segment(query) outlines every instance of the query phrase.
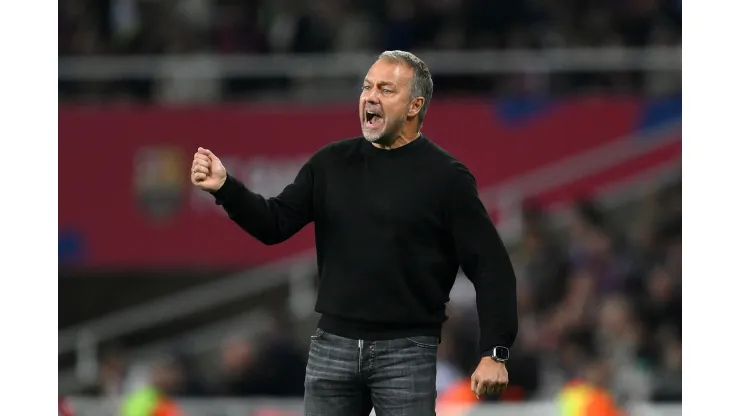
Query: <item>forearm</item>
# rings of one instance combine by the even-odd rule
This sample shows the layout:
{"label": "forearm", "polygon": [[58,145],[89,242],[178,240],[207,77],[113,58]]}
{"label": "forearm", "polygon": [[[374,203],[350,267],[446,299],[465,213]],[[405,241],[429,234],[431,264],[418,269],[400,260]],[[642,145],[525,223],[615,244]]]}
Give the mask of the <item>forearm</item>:
{"label": "forearm", "polygon": [[489,265],[476,272],[476,276],[471,278],[475,287],[480,330],[480,352],[482,356],[491,355],[493,348],[498,346],[511,347],[515,340],[518,332],[518,318],[516,284],[516,279],[507,252],[502,248],[503,252],[493,254],[489,261]]}
{"label": "forearm", "polygon": [[231,219],[245,231],[260,241],[266,244],[273,244],[280,241],[279,228],[273,226],[275,214],[267,199],[260,195],[251,191],[240,181],[229,174],[221,189],[213,193],[217,204],[221,205]]}
{"label": "forearm", "polygon": [[231,220],[237,224],[245,231],[261,242],[268,245],[281,243],[291,237],[311,220],[310,201],[305,201],[307,192],[310,195],[310,190],[302,189],[306,186],[301,183],[294,183],[288,186],[278,197],[266,198],[250,190],[239,180],[229,175],[223,186],[214,193],[217,204],[222,205]]}
{"label": "forearm", "polygon": [[449,214],[452,233],[454,237],[457,257],[464,272],[475,286],[480,328],[480,354],[489,354],[495,346],[511,347],[515,339],[518,331],[518,321],[515,274],[506,248],[478,195],[475,179],[461,163],[451,180],[449,188]]}

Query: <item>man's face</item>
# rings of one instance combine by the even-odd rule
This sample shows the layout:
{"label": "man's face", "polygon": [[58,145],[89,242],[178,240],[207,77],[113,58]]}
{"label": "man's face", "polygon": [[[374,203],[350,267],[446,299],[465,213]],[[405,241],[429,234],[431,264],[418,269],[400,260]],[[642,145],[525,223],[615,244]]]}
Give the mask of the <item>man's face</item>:
{"label": "man's face", "polygon": [[407,118],[410,106],[410,91],[413,74],[411,68],[402,63],[380,59],[370,68],[364,81],[359,102],[359,112],[363,136],[369,141],[373,142],[380,141],[394,136],[398,134]]}

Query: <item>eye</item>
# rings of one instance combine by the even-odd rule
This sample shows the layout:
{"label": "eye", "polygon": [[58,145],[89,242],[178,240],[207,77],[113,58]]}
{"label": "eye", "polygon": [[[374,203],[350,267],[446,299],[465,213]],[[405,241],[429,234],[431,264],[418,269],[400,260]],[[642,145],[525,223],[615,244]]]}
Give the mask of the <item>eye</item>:
{"label": "eye", "polygon": [[361,89],[366,91],[370,89],[370,86],[366,85],[364,85],[361,87],[363,88]]}
{"label": "eye", "polygon": [[391,90],[386,88],[387,89],[383,89],[383,93],[388,94],[390,94],[392,91]]}

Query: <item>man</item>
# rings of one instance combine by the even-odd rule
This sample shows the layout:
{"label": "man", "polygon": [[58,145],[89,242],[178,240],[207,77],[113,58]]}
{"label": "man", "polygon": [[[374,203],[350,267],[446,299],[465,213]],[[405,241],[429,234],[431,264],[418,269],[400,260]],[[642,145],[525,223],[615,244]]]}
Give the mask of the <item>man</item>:
{"label": "man", "polygon": [[74,416],[75,414],[67,399],[59,396],[58,401],[58,415],[61,416]]}
{"label": "man", "polygon": [[331,143],[314,154],[279,196],[267,199],[252,192],[228,173],[222,163],[210,150],[199,148],[192,165],[191,180],[197,187],[214,194],[216,200],[240,227],[265,244],[280,244],[313,220],[320,280],[316,311],[322,315],[310,348],[305,381],[305,413],[310,416],[367,415],[373,407],[377,415],[435,415],[436,355],[442,324],[446,319],[444,307],[460,266],[476,287],[480,324],[480,362],[472,377],[471,388],[477,396],[500,392],[509,382],[505,362],[518,330],[514,273],[507,252],[477,194],[476,181],[465,166],[421,134],[421,127],[432,95],[433,83],[427,66],[414,55],[400,50],[382,53],[365,77],[358,106],[363,136]]}
{"label": "man", "polygon": [[612,372],[607,362],[592,352],[586,352],[585,366],[581,371],[581,377],[577,377],[566,384],[558,395],[558,402],[561,416],[622,416],[623,414],[614,399],[610,391],[606,388],[612,376]]}
{"label": "man", "polygon": [[146,385],[139,389],[134,391],[127,396],[122,405],[119,414],[122,416],[182,416],[182,412],[176,403],[171,399],[171,394],[176,391],[181,387],[183,379],[181,371],[177,362],[173,359],[169,357],[156,363],[153,368],[150,382]]}

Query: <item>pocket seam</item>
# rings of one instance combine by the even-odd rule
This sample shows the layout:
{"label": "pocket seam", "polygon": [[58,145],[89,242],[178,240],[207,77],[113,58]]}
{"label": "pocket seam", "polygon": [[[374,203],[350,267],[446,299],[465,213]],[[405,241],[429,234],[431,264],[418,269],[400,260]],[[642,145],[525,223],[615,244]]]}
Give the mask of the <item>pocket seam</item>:
{"label": "pocket seam", "polygon": [[423,343],[412,339],[408,337],[405,338],[405,339],[415,345],[421,348],[430,349],[437,349],[439,345],[435,345]]}

